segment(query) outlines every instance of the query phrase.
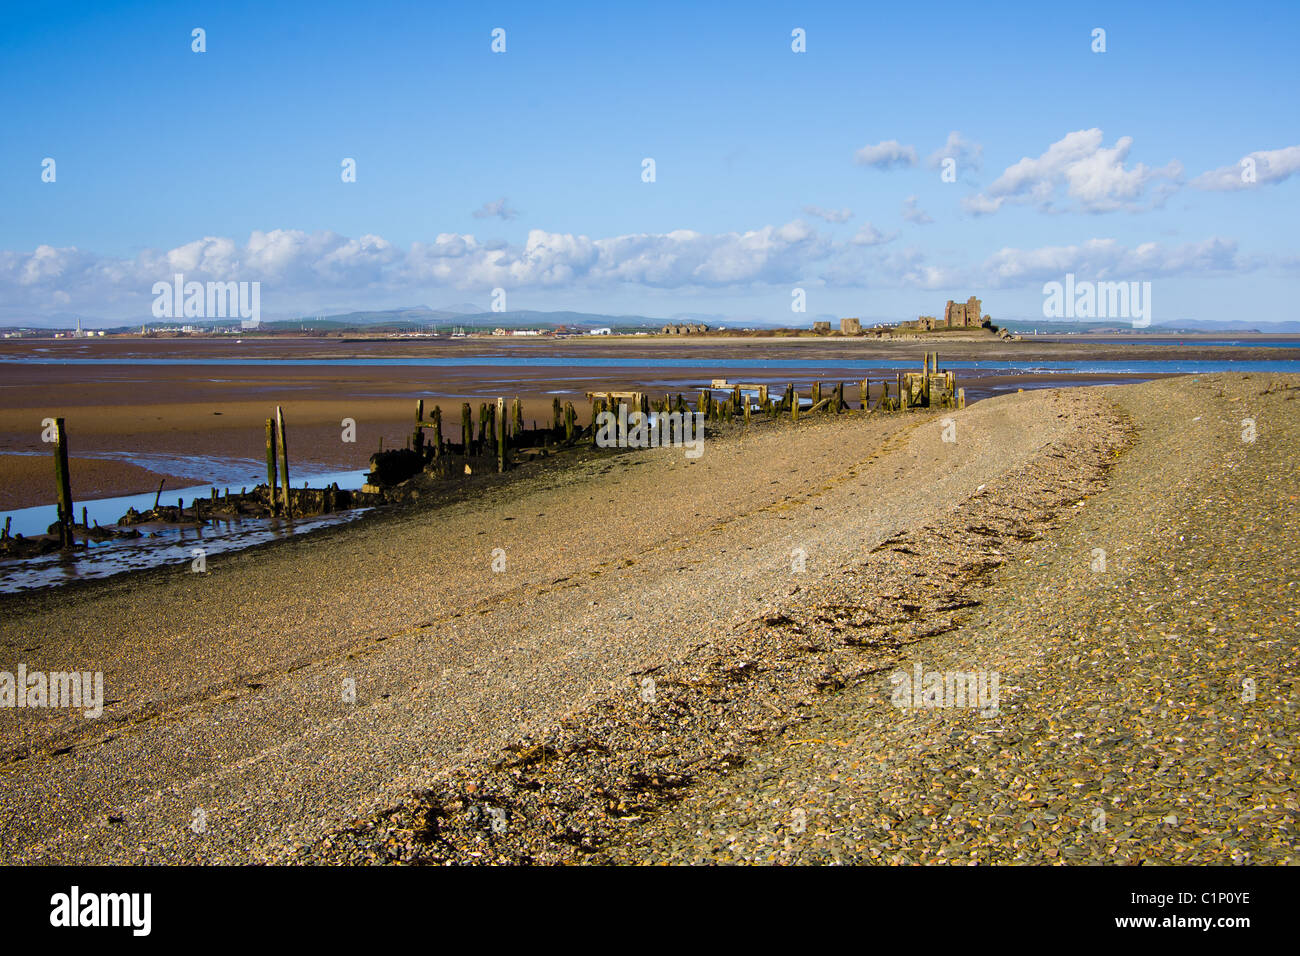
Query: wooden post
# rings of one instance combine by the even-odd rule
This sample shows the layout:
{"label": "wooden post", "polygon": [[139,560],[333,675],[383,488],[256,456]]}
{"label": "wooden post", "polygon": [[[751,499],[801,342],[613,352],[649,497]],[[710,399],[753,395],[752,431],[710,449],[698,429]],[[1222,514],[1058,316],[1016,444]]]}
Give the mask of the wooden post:
{"label": "wooden post", "polygon": [[563,413],[561,403],[558,396],[553,396],[553,416],[552,431],[557,437],[560,433],[563,420]]}
{"label": "wooden post", "polygon": [[440,406],[435,406],[432,413],[433,431],[433,452],[435,460],[440,459],[443,453],[442,418]]}
{"label": "wooden post", "polygon": [[70,478],[67,441],[64,418],[56,418],[56,427],[55,468],[57,487],[57,510],[60,527],[60,543],[62,547],[69,547],[72,543],[72,529],[74,521],[73,509],[74,507],[70,487]]}
{"label": "wooden post", "polygon": [[522,402],[517,396],[513,401],[512,406],[512,418],[513,422],[512,431],[515,446],[518,447],[522,446],[525,429],[522,411]]}
{"label": "wooden post", "polygon": [[496,436],[498,471],[500,473],[505,471],[507,466],[507,455],[505,399],[499,396],[496,407],[496,423],[497,431]]}
{"label": "wooden post", "polygon": [[423,454],[424,446],[424,437],[422,425],[424,421],[424,403],[423,399],[418,399],[416,405],[416,410],[415,425],[409,443],[409,447],[418,453]]}
{"label": "wooden post", "polygon": [[821,401],[821,382],[817,381],[813,383],[811,391],[811,397],[812,405],[815,406]]}
{"label": "wooden post", "polygon": [[964,409],[966,406],[965,392],[964,388],[959,388],[957,391],[957,409]]}
{"label": "wooden post", "polygon": [[576,411],[571,401],[565,404],[564,419],[565,439],[570,445],[574,441],[575,435]]}
{"label": "wooden post", "polygon": [[287,448],[287,435],[285,422],[281,405],[276,408],[276,416],[280,457],[280,478],[283,491],[283,500],[285,518],[292,518],[292,504],[290,490],[290,479],[289,462]]}
{"label": "wooden post", "polygon": [[861,382],[859,387],[861,410],[866,411],[869,407],[869,380],[865,377]]}
{"label": "wooden post", "polygon": [[832,406],[836,414],[842,413],[844,406],[844,385],[840,381],[836,386],[833,396]]}
{"label": "wooden post", "polygon": [[468,402],[462,403],[461,416],[462,454],[467,457],[471,454],[471,450],[473,442],[472,408]]}
{"label": "wooden post", "polygon": [[11,516],[6,516],[3,531],[0,535],[0,540],[8,540],[10,536],[11,520]]}
{"label": "wooden post", "polygon": [[790,388],[791,400],[791,416],[792,422],[798,422],[800,413],[800,403],[798,391],[792,384]]}
{"label": "wooden post", "polygon": [[479,414],[479,436],[477,446],[477,454],[482,455],[486,454],[493,441],[495,432],[495,425],[489,426],[489,405],[481,402]]}
{"label": "wooden post", "polygon": [[[165,482],[165,478],[160,480],[156,494],[153,509],[156,512],[159,506],[160,497]],[[274,470],[275,466],[273,454],[271,454],[268,463],[273,482]],[[268,428],[268,442],[272,442],[274,438],[274,432]],[[270,420],[268,420],[268,427],[270,425]]]}
{"label": "wooden post", "polygon": [[898,398],[897,408],[900,410],[907,408],[906,399],[903,392],[903,377],[901,371],[896,374],[896,386]]}

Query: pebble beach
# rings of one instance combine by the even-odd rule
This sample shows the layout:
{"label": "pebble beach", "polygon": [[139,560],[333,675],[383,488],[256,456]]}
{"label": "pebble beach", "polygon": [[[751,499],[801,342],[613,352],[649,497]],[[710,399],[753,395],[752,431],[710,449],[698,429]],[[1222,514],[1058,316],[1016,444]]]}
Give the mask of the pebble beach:
{"label": "pebble beach", "polygon": [[[696,461],[675,450],[579,454],[538,464],[471,494],[213,561],[206,575],[169,569],[86,584],[53,601],[35,596],[5,598],[0,637],[6,658],[37,667],[104,671],[104,716],[0,711],[1,858],[10,863],[1292,863],[1295,853],[1296,625],[1300,623],[1296,375],[1223,373],[1104,388],[1045,389],[984,400],[960,411],[841,415],[718,430]],[[898,705],[897,675],[918,672],[997,675],[996,707]]]}

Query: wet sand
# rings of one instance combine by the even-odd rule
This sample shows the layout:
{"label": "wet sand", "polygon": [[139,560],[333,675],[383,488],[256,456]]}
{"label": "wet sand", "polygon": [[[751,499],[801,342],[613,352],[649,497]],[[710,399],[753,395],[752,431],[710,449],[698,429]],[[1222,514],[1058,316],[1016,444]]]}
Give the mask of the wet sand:
{"label": "wet sand", "polygon": [[[679,340],[639,337],[521,341],[503,337],[457,339],[255,338],[12,340],[0,343],[0,359],[94,359],[125,364],[63,365],[0,365],[0,510],[47,504],[54,500],[53,478],[14,452],[48,453],[40,438],[42,418],[64,416],[72,455],[133,452],[143,455],[202,456],[258,462],[264,459],[264,421],[281,404],[289,424],[291,460],[334,471],[363,470],[377,448],[403,446],[411,432],[415,399],[442,406],[446,435],[458,437],[460,403],[470,402],[477,419],[479,405],[502,395],[522,398],[525,420],[550,421],[552,397],[574,402],[583,423],[590,415],[585,393],[592,390],[645,390],[652,394],[696,392],[715,378],[807,386],[814,380],[856,382],[866,375],[877,382],[897,370],[918,369],[925,351],[939,349],[941,361],[1033,361],[1049,368],[1053,360],[1158,358],[1279,359],[1300,356],[1300,350],[1269,348],[1192,348],[1051,341],[1005,342],[733,338]],[[158,464],[103,461],[73,467],[74,496],[104,497],[149,491],[169,472]],[[1021,376],[962,369],[958,376],[970,402],[1017,388],[1141,381],[1155,376],[1106,376],[1044,372]],[[726,366],[692,368],[495,365],[497,358],[714,358],[722,356],[771,361],[775,367],[741,372]],[[252,359],[278,361],[427,358],[447,357],[483,363],[446,367],[389,365],[363,366],[226,365],[222,361]],[[897,365],[867,372],[845,368],[842,362],[884,358]],[[131,361],[161,359],[219,364],[131,365]],[[356,421],[355,443],[343,442],[345,418]],[[818,368],[780,367],[786,361],[820,361]],[[206,479],[171,475],[168,481],[199,485]],[[255,484],[262,471],[252,466],[240,483]],[[856,403],[857,388],[849,386],[845,396]]]}
{"label": "wet sand", "polygon": [[[186,487],[191,484],[182,477],[153,471],[123,462],[73,457],[68,461],[72,478],[71,487],[74,501],[104,498],[156,490],[160,479],[166,480],[168,487]],[[46,499],[54,485],[54,471],[51,455],[0,455],[0,512],[48,503]]]}

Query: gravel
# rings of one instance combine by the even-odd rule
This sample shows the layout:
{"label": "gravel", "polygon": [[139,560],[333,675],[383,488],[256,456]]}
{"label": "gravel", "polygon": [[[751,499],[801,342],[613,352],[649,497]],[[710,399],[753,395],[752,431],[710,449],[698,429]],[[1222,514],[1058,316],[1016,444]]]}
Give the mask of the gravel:
{"label": "gravel", "polygon": [[[484,496],[209,565],[211,574],[158,576],[81,589],[62,602],[18,602],[0,625],[0,643],[30,667],[103,669],[111,705],[99,721],[28,711],[0,715],[6,778],[0,851],[8,862],[1244,862],[1291,861],[1294,851],[1296,553],[1295,376],[1219,375],[1134,386],[1013,394],[953,413],[825,418],[796,427],[767,424],[714,441],[695,464],[673,451],[593,456],[485,490]],[[890,675],[919,663],[926,670],[999,673],[1000,701],[995,717],[964,707],[901,710],[890,703]],[[508,572],[489,571],[494,547],[506,550]],[[1257,439],[1241,441],[1243,418],[1256,420]],[[356,681],[356,703],[340,699],[345,679]]]}

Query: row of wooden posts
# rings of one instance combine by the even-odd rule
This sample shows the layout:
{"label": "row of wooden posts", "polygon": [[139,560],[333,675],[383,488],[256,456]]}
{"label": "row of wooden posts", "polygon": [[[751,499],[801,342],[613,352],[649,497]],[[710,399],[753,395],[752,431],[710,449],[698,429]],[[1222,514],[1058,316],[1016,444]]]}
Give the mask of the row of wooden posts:
{"label": "row of wooden posts", "polygon": [[553,419],[548,429],[526,428],[521,400],[517,397],[511,402],[508,414],[505,397],[500,397],[493,403],[480,403],[477,430],[471,404],[467,402],[461,404],[461,443],[455,446],[444,438],[441,407],[436,405],[426,421],[424,400],[417,400],[415,414],[415,428],[407,447],[429,461],[442,462],[453,452],[465,456],[489,456],[495,459],[497,470],[502,473],[510,467],[510,450],[562,442],[572,445],[581,431],[572,402],[562,405],[558,397],[553,399]]}
{"label": "row of wooden posts", "polygon": [[[441,461],[453,450],[467,457],[492,455],[499,473],[510,467],[510,449],[562,442],[570,446],[583,437],[573,403],[553,399],[551,428],[526,430],[520,399],[513,399],[508,417],[504,397],[480,405],[476,431],[470,402],[461,403],[461,446],[454,448],[443,438],[441,409],[436,405],[426,422],[424,400],[417,400],[415,429],[408,446],[426,460]],[[751,420],[754,404],[743,392],[756,391],[758,411],[771,417],[787,414],[796,422],[802,415],[827,411],[838,414],[848,408],[842,381],[824,398],[822,382],[812,383],[810,408],[802,410],[800,393],[791,382],[778,400],[772,397],[767,384],[744,385],[713,381],[714,388],[730,386],[731,394],[719,401],[712,390],[701,390],[694,410],[709,420]],[[874,407],[870,403],[870,379],[864,378],[858,385],[860,409],[890,411],[937,405],[964,409],[965,394],[951,371],[939,372],[937,353],[926,353],[922,373],[896,373],[892,396],[888,379],[881,379],[882,393]],[[273,513],[293,518],[286,426],[282,407],[277,406],[275,418],[266,420],[266,453],[268,496]],[[626,405],[644,414],[692,411],[681,394],[653,403],[645,392],[588,392],[592,405],[591,442],[596,443],[598,414]],[[55,419],[55,463],[59,536],[63,548],[72,545],[75,520],[70,478],[65,420]]]}
{"label": "row of wooden posts", "polygon": [[[510,468],[511,450],[555,444],[572,445],[586,437],[594,445],[598,437],[597,418],[603,412],[617,413],[621,405],[644,414],[694,411],[713,421],[750,420],[755,412],[773,417],[788,414],[796,422],[801,416],[824,412],[839,413],[849,409],[844,382],[836,383],[825,396],[823,382],[812,383],[810,408],[802,408],[802,397],[793,382],[787,386],[779,399],[772,397],[768,384],[733,384],[715,379],[712,389],[701,390],[693,410],[682,394],[664,396],[663,401],[652,401],[647,393],[638,391],[603,391],[586,393],[592,407],[590,428],[579,426],[573,403],[553,398],[551,427],[526,429],[520,398],[514,398],[507,411],[506,398],[480,404],[476,429],[471,403],[461,403],[461,443],[453,444],[444,438],[441,406],[435,406],[426,420],[424,399],[416,400],[414,431],[404,452],[381,452],[372,459],[372,469],[383,455],[418,453],[411,463],[441,462],[446,468],[451,455],[488,457],[494,460],[498,473]],[[965,408],[964,389],[957,388],[954,373],[938,371],[938,353],[926,353],[922,373],[896,373],[893,383],[882,378],[880,399],[873,406],[870,402],[871,381],[867,377],[857,384],[860,410],[891,411],[933,406]],[[725,387],[731,394],[719,399],[714,393]],[[757,402],[745,396],[745,392],[757,392]]]}

